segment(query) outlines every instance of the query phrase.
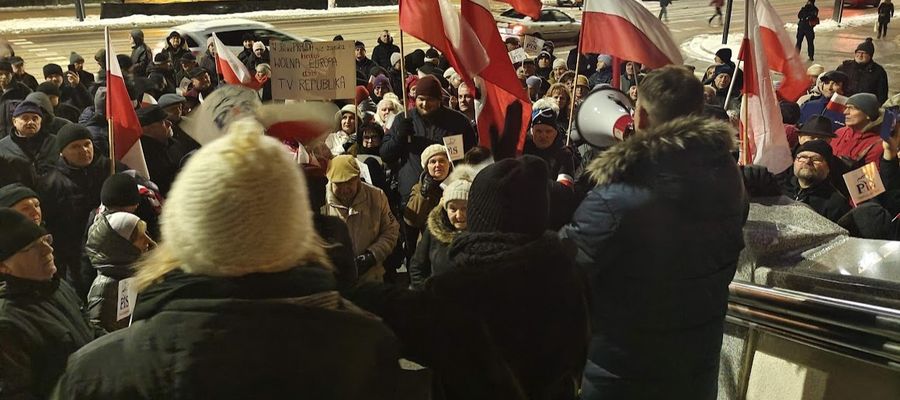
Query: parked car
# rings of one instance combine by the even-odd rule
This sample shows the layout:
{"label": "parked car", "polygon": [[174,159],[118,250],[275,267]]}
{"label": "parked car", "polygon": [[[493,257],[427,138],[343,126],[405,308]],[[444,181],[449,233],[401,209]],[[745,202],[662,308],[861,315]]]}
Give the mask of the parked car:
{"label": "parked car", "polygon": [[575,19],[559,9],[543,8],[539,20],[534,20],[512,9],[502,12],[496,19],[499,31],[503,37],[517,36],[521,39],[526,35],[534,36],[537,32],[546,40],[558,41],[577,40],[581,27],[581,21]]}
{"label": "parked car", "polygon": [[579,7],[579,8],[583,6],[584,0],[556,0],[556,5],[559,7],[569,6],[574,7]]}
{"label": "parked car", "polygon": [[869,6],[877,7],[881,0],[844,0],[844,5],[848,7],[852,7],[861,8]]}
{"label": "parked car", "polygon": [[[168,32],[175,31],[179,32],[194,55],[198,55],[205,51],[207,39],[215,32],[218,38],[230,49],[236,53],[240,52],[243,46],[242,41],[243,35],[249,32],[254,34],[258,40],[268,46],[270,39],[302,41],[308,40],[321,41],[321,39],[298,37],[286,32],[280,31],[270,24],[246,19],[232,18],[218,20],[193,22],[172,27]],[[165,47],[165,37],[152,49],[155,55]]]}

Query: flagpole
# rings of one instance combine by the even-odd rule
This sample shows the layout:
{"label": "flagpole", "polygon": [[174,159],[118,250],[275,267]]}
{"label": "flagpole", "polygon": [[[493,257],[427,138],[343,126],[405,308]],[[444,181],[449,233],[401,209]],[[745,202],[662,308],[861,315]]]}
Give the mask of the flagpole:
{"label": "flagpole", "polygon": [[114,129],[113,118],[110,116],[108,116],[108,134],[109,148],[110,170],[110,176],[115,175],[115,163],[116,165],[115,150]]}
{"label": "flagpole", "polygon": [[404,117],[408,117],[407,106],[407,90],[408,90],[406,82],[405,52],[404,39],[404,35],[401,29],[399,34],[400,38],[400,55],[401,71],[400,69],[401,81],[402,93],[403,97],[401,101]]}
{"label": "flagpole", "polygon": [[[749,146],[746,123],[743,123],[743,129],[740,129],[740,150],[741,148],[739,159],[742,165],[749,165],[751,161],[747,159],[749,154]],[[752,0],[745,0],[745,21],[744,38],[742,41],[742,46],[747,40],[749,33],[749,17],[751,10],[750,4]],[[748,113],[749,111],[745,104],[742,104],[741,111],[743,121],[747,121],[749,117]],[[747,99],[745,96],[743,103],[746,103]],[[732,79],[732,88],[734,83],[734,79]],[[739,62],[743,61],[739,56]],[[726,106],[728,99],[728,95],[726,98]],[[749,46],[746,51],[750,51]],[[760,67],[755,65],[756,69]]]}
{"label": "flagpole", "polygon": [[[583,29],[579,31],[579,37],[578,42],[576,45],[576,54],[575,77],[573,80],[571,94],[571,106],[569,112],[569,120],[566,135],[566,146],[569,146],[571,142],[571,133],[574,120],[574,111],[576,107],[575,100],[575,93],[578,80],[581,56],[582,42],[583,37],[582,35]],[[582,9],[586,9],[588,0],[584,0],[582,7]]]}

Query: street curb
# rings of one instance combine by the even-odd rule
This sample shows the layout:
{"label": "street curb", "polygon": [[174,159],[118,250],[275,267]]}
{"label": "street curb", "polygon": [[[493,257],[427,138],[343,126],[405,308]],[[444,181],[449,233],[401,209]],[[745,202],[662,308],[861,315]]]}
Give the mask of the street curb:
{"label": "street curb", "polygon": [[[243,18],[261,22],[270,22],[308,20],[327,18],[338,18],[397,14],[399,6],[371,6],[349,8],[342,10],[335,9],[323,10],[312,10],[304,9],[261,11],[223,15],[207,14],[184,16],[157,15],[153,16],[137,15],[123,18],[107,19],[100,19],[96,16],[91,16],[82,23],[73,18],[34,19],[34,24],[25,28],[0,28],[0,35],[18,35],[32,33],[50,33],[103,31],[106,26],[112,29],[158,28],[182,24],[190,22],[220,20],[226,18]],[[4,25],[17,21],[28,21],[33,19],[21,19],[17,20],[6,20]]]}

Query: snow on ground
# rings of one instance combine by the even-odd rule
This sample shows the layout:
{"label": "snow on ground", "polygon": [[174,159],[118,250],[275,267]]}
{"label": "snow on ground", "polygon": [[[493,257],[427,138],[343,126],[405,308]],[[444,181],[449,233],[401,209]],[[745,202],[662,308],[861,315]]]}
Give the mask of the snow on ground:
{"label": "snow on ground", "polygon": [[[686,59],[693,59],[703,61],[713,62],[715,52],[719,49],[725,47],[731,48],[735,57],[740,47],[740,43],[743,37],[743,32],[738,33],[733,33],[728,36],[727,44],[722,44],[722,34],[704,34],[696,36],[681,44],[681,51]],[[877,14],[869,14],[844,18],[840,24],[833,20],[824,20],[815,29],[816,33],[839,30],[843,28],[861,26],[875,23],[877,19]],[[797,24],[793,23],[789,23],[784,25],[792,38],[797,29]],[[732,24],[738,29],[742,30],[740,24]]]}
{"label": "snow on ground", "polygon": [[[128,17],[101,19],[97,16],[90,16],[82,22],[73,17],[33,18],[8,20],[0,24],[0,34],[44,33],[101,30],[105,27],[116,29],[177,25],[190,22],[222,19],[227,15],[203,14],[184,16],[156,15],[133,15]],[[368,15],[398,12],[398,6],[367,6],[365,7],[341,8],[322,10],[294,9],[290,10],[275,10],[228,14],[227,18],[245,18],[257,21],[271,21],[320,17],[335,17],[355,15]]]}

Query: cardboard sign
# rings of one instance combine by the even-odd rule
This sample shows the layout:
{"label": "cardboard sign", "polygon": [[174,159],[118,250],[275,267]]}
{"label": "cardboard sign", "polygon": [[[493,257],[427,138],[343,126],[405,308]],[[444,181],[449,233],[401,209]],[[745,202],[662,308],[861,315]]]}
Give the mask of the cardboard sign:
{"label": "cardboard sign", "polygon": [[543,50],[543,46],[545,42],[544,40],[530,35],[525,35],[523,47],[527,53],[532,54],[539,54]]}
{"label": "cardboard sign", "polygon": [[137,291],[134,285],[134,278],[128,278],[119,281],[118,286],[116,306],[117,314],[117,321],[130,317],[134,309],[137,293]]}
{"label": "cardboard sign", "polygon": [[463,135],[459,134],[457,135],[449,136],[445,136],[443,139],[444,146],[447,148],[448,154],[451,161],[457,161],[463,159],[465,154],[463,139]]}
{"label": "cardboard sign", "polygon": [[885,188],[882,181],[879,171],[874,162],[842,175],[849,191],[854,207],[885,192]]}
{"label": "cardboard sign", "polygon": [[527,54],[523,48],[518,48],[509,52],[510,59],[513,64],[520,63],[528,58]]}
{"label": "cardboard sign", "polygon": [[189,78],[185,77],[180,82],[178,88],[176,88],[176,94],[183,96],[186,93],[190,90],[190,87],[193,81]]}
{"label": "cardboard sign", "polygon": [[303,42],[270,40],[270,46],[272,74],[271,78],[273,98],[279,100],[330,100],[355,98],[356,78],[356,65],[353,41]]}
{"label": "cardboard sign", "polygon": [[357,158],[356,162],[360,170],[360,179],[365,182],[371,185],[374,184],[372,180],[370,171],[368,165]]}
{"label": "cardboard sign", "polygon": [[263,104],[255,91],[241,86],[231,85],[226,85],[218,88],[198,107],[193,110],[189,115],[184,117],[179,125],[186,133],[201,145],[205,145],[211,141],[225,134],[228,125],[232,122],[253,114]]}

